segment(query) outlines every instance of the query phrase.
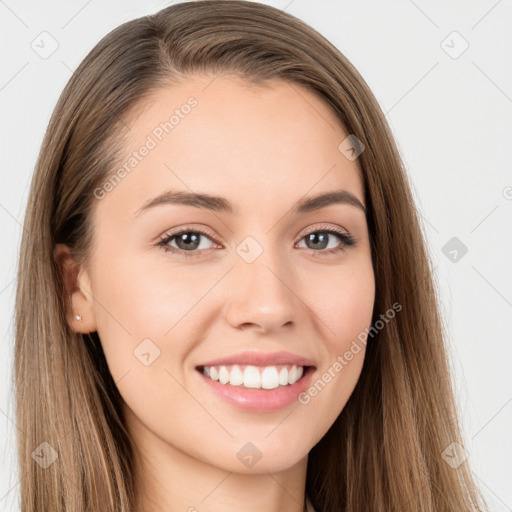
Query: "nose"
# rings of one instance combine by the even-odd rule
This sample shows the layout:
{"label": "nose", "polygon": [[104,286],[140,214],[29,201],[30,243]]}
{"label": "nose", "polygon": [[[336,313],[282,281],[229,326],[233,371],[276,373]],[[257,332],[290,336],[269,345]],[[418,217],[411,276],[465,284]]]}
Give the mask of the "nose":
{"label": "nose", "polygon": [[238,258],[233,269],[230,273],[230,280],[226,285],[228,289],[227,295],[229,299],[225,306],[225,315],[227,323],[232,327],[238,329],[252,329],[261,333],[269,333],[284,327],[289,328],[298,322],[299,315],[304,314],[305,305],[294,285],[293,273],[284,263],[275,256],[269,255],[269,251],[264,251],[260,257],[251,263],[246,262],[242,258]]}

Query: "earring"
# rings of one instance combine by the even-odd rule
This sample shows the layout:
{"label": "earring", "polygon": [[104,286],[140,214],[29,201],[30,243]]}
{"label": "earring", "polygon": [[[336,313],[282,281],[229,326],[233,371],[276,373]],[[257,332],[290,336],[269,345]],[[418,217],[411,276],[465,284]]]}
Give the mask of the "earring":
{"label": "earring", "polygon": [[77,321],[78,321],[82,320],[82,316],[80,315],[76,315],[75,317]]}

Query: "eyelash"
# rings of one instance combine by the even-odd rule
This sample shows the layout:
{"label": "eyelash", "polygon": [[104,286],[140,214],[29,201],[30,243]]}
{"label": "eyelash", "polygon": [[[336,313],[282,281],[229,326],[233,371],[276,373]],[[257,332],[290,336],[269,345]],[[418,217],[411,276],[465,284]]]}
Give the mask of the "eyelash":
{"label": "eyelash", "polygon": [[[186,227],[176,232],[164,234],[157,244],[160,247],[166,252],[170,252],[190,258],[191,257],[199,257],[202,250],[187,251],[177,248],[171,247],[167,244],[175,238],[186,233],[191,233],[203,235],[213,241],[213,240],[209,233],[201,229],[196,228],[192,229]],[[344,251],[348,247],[355,246],[356,240],[348,233],[325,226],[320,226],[320,227],[303,235],[300,240],[313,233],[325,233],[335,235],[339,237],[341,241],[341,245],[333,249],[318,251],[310,250],[315,258],[321,255],[339,253],[337,252]]]}

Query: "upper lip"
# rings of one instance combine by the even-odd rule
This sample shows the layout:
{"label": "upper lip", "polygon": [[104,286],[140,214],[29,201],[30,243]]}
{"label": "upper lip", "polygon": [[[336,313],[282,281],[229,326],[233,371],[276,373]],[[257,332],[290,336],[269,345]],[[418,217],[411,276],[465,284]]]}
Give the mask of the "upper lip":
{"label": "upper lip", "polygon": [[309,366],[314,366],[313,362],[309,359],[286,351],[282,351],[278,352],[245,352],[209,361],[198,366],[212,366],[243,365],[266,366],[286,365]]}

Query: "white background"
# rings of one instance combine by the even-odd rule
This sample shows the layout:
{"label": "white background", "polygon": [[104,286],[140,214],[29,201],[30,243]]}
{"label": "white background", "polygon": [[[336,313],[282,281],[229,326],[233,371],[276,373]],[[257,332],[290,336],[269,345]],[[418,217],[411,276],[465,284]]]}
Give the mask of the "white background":
{"label": "white background", "polygon": [[[349,58],[373,90],[393,130],[412,181],[441,294],[459,406],[472,470],[494,511],[512,511],[512,350],[511,339],[512,317],[512,171],[512,3],[506,0],[454,1],[399,0],[385,3],[376,1],[288,0],[265,2],[301,18],[323,34]],[[170,2],[123,0],[72,0],[68,2],[0,0],[0,103],[1,109],[0,158],[0,226],[3,249],[0,253],[0,308],[1,312],[0,375],[0,511],[17,510],[18,488],[15,459],[15,422],[11,383],[13,356],[13,313],[18,250],[29,185],[39,148],[54,104],[75,67],[105,34],[123,22],[159,10]],[[30,46],[46,30],[59,44],[55,52],[44,60]],[[456,236],[469,250],[454,263],[442,251],[444,245]],[[470,47],[455,59],[445,49],[457,55],[465,42],[452,32],[457,31]]]}

